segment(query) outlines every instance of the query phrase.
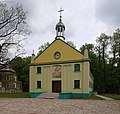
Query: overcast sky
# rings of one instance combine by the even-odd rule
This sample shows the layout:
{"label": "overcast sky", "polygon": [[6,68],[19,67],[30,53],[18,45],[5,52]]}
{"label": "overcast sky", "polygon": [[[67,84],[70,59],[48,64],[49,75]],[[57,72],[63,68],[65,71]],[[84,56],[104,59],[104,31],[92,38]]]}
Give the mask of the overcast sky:
{"label": "overcast sky", "polygon": [[35,51],[36,54],[38,50],[38,47],[47,42],[51,42],[50,43],[54,40],[56,35],[55,26],[59,20],[59,15],[58,11],[61,6],[65,10],[62,14],[63,19],[62,19],[64,24],[65,24],[66,29],[65,34],[65,40],[68,41],[73,41],[77,48],[78,49],[83,45],[86,43],[91,43],[95,44],[96,37],[97,37],[102,33],[110,34],[118,28],[120,27],[120,0],[9,0],[10,2],[15,3],[20,3],[22,4],[24,9],[28,11],[28,16],[27,21],[29,25],[32,32],[30,36],[28,36],[27,43],[25,47],[26,53],[28,55],[32,54],[32,50],[36,50]]}

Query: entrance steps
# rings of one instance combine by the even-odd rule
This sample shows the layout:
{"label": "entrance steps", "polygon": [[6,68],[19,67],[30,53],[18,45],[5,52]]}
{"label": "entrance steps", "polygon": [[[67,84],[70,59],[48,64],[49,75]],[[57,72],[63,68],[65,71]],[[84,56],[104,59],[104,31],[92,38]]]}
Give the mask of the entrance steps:
{"label": "entrance steps", "polygon": [[40,94],[37,98],[46,99],[58,99],[59,97],[59,93],[44,93]]}

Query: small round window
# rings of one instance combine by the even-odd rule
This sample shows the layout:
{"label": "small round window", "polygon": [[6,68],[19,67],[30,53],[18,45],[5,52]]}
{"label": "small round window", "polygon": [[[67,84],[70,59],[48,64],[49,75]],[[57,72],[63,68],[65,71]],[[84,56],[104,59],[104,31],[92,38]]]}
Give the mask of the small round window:
{"label": "small round window", "polygon": [[54,54],[54,58],[57,59],[59,59],[61,56],[60,52],[55,52]]}

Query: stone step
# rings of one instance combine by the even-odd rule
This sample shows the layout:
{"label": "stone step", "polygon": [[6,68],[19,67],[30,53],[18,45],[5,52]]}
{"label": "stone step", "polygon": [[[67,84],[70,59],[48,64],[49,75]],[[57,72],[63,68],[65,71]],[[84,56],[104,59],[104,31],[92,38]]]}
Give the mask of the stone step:
{"label": "stone step", "polygon": [[59,93],[44,93],[40,94],[37,98],[50,99],[58,99],[59,97]]}

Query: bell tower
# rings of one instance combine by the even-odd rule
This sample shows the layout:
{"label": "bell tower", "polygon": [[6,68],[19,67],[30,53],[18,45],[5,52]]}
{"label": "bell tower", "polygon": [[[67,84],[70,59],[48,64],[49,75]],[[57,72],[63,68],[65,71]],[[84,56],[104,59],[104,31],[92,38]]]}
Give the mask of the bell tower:
{"label": "bell tower", "polygon": [[62,11],[65,11],[63,10],[62,9],[61,7],[60,10],[57,12],[60,12],[60,17],[59,21],[56,26],[55,28],[56,32],[56,38],[54,39],[60,39],[65,40],[64,34],[65,28],[65,26],[62,22]]}

